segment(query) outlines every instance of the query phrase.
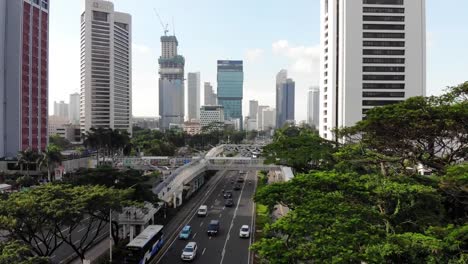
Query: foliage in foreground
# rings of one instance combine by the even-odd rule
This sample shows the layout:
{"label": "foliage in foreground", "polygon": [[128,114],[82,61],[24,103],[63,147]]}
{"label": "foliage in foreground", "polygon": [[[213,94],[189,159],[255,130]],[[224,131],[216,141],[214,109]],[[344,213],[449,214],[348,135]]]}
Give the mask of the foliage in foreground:
{"label": "foliage in foreground", "polygon": [[[271,184],[257,191],[255,200],[271,209],[279,203],[291,209],[287,215],[265,227],[266,236],[253,244],[252,249],[267,263],[275,264],[294,263],[468,263],[468,164],[455,165],[466,157],[468,128],[467,83],[460,86],[452,88],[449,93],[437,98],[414,98],[400,104],[387,106],[369,111],[367,119],[350,128],[343,129],[340,135],[347,138],[350,143],[336,147],[324,155],[323,149],[312,140],[307,143],[303,135],[309,133],[300,130],[286,137],[275,136],[275,142],[267,148],[273,158],[302,172],[289,182]],[[437,172],[432,176],[419,176],[414,169],[419,162]]]}

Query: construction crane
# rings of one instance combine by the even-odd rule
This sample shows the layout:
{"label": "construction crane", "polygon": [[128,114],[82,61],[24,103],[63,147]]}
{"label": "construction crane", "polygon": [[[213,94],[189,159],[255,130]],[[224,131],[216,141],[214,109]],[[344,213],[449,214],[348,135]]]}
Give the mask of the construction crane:
{"label": "construction crane", "polygon": [[168,31],[169,33],[168,27],[169,25],[168,24],[164,24],[163,20],[162,19],[156,9],[154,7],[154,13],[155,11],[156,15],[158,18],[164,31],[164,35],[167,36]]}

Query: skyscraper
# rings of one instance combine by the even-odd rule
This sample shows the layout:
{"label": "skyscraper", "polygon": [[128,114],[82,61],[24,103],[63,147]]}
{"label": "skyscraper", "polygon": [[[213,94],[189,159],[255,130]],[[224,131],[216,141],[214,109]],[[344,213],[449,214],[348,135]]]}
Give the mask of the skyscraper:
{"label": "skyscraper", "polygon": [[374,107],[396,103],[413,96],[425,95],[426,77],[426,49],[425,0],[365,0],[351,1],[328,0],[321,0],[321,37],[320,94],[321,98],[320,123],[320,136],[333,140],[332,129],[353,125],[362,119],[368,110]]}
{"label": "skyscraper", "polygon": [[132,102],[131,93],[132,74],[131,65],[131,53],[132,33],[131,16],[125,13],[115,12],[113,2],[98,0],[85,0],[85,9],[81,16],[81,92],[80,115],[80,124],[82,131],[86,131],[93,127],[97,128],[101,127],[131,131]]}
{"label": "skyscraper", "polygon": [[270,130],[275,128],[276,124],[276,112],[275,108],[271,108],[267,107],[269,108],[262,109],[262,117],[261,130],[264,131]]}
{"label": "skyscraper", "polygon": [[315,127],[315,129],[319,129],[319,123],[320,95],[319,88],[317,87],[311,87],[308,92],[307,114],[307,123],[311,126]]}
{"label": "skyscraper", "polygon": [[68,117],[69,121],[73,124],[79,124],[80,120],[80,94],[78,93],[72,93],[74,94],[70,94],[70,99],[68,111]]}
{"label": "skyscraper", "polygon": [[188,73],[188,79],[187,77],[188,83],[188,120],[190,121],[193,119],[199,120],[200,116],[200,72],[195,72],[197,73]]}
{"label": "skyscraper", "polygon": [[287,123],[294,123],[295,117],[295,83],[292,79],[284,78],[288,76],[283,70],[277,75],[277,82],[276,99],[277,103],[276,108],[276,127],[279,128],[283,127]]}
{"label": "skyscraper", "polygon": [[252,119],[256,119],[257,117],[258,106],[258,101],[256,100],[250,100],[249,103],[249,118]]}
{"label": "skyscraper", "polygon": [[60,102],[54,102],[54,115],[60,117],[62,117],[68,119],[68,107],[70,106],[63,101],[58,101]]}
{"label": "skyscraper", "polygon": [[214,93],[213,87],[209,82],[205,82],[204,85],[204,105],[217,105],[217,95],[218,94]]}
{"label": "skyscraper", "polygon": [[238,119],[242,130],[242,125],[243,121],[242,112],[243,86],[243,61],[223,60],[218,60],[217,73],[217,78],[218,86],[217,88],[218,104],[224,106],[224,114],[226,120],[231,120]]}
{"label": "skyscraper", "polygon": [[18,151],[30,148],[44,150],[47,144],[48,100],[48,94],[49,20],[49,0],[2,0],[0,4],[0,99],[1,103],[0,108],[0,157],[16,157]]}
{"label": "skyscraper", "polygon": [[258,106],[257,115],[257,130],[259,131],[263,131],[263,110],[269,108],[269,106],[261,105]]}
{"label": "skyscraper", "polygon": [[185,101],[184,84],[184,74],[185,58],[177,53],[178,42],[176,36],[161,36],[161,55],[159,59],[159,102],[160,128],[164,130],[169,128],[170,124],[182,125],[184,121],[184,115],[185,109],[184,105]]}

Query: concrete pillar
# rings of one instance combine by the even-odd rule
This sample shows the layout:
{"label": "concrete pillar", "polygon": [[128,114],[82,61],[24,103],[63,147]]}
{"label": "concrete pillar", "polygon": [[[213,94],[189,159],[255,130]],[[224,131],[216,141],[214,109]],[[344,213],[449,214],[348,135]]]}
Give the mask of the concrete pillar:
{"label": "concrete pillar", "polygon": [[134,238],[135,228],[133,225],[130,225],[130,240],[131,242]]}
{"label": "concrete pillar", "polygon": [[183,204],[182,203],[182,193],[181,191],[178,195],[179,205]]}
{"label": "concrete pillar", "polygon": [[153,213],[152,218],[152,224],[154,225],[155,224],[154,215]]}
{"label": "concrete pillar", "polygon": [[123,227],[123,238],[125,239],[127,237],[126,228],[126,224],[124,224]]}
{"label": "concrete pillar", "polygon": [[175,193],[173,195],[173,204],[174,208],[177,208],[177,197]]}

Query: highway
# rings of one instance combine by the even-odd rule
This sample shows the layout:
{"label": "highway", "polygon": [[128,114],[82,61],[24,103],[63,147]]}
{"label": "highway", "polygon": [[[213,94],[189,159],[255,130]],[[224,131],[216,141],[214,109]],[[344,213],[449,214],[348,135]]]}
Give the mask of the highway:
{"label": "highway", "polygon": [[[241,190],[234,191],[233,188],[239,175],[239,171],[227,171],[224,176],[217,184],[212,192],[205,196],[202,204],[207,205],[209,209],[207,217],[199,217],[195,215],[188,216],[185,224],[189,224],[192,228],[192,234],[189,240],[183,240],[165,241],[171,245],[163,256],[157,263],[164,264],[184,263],[180,258],[182,250],[188,242],[193,241],[197,242],[198,246],[197,256],[193,263],[216,264],[248,264],[250,260],[250,254],[249,247],[251,243],[251,238],[239,238],[239,230],[242,225],[248,225],[252,230],[253,220],[253,196],[255,191],[256,181],[256,173],[252,172],[242,175],[245,179]],[[213,237],[209,237],[206,231],[210,220],[220,220],[220,229],[217,236]],[[227,190],[233,190],[233,194],[234,206],[225,208],[222,189]],[[250,179],[251,183],[247,183]],[[234,184],[230,183],[234,180]]]}

